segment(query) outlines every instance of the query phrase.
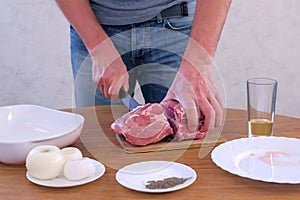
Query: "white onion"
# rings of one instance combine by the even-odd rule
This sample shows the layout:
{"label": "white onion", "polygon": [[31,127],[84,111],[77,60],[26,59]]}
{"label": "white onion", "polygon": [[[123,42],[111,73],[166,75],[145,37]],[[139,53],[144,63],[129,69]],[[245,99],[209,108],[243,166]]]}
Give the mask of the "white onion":
{"label": "white onion", "polygon": [[32,149],[29,153],[26,158],[26,167],[30,175],[38,179],[42,179],[42,180],[55,178],[61,174],[65,163],[65,159],[61,152],[61,151],[58,147],[51,145],[41,145]]}
{"label": "white onion", "polygon": [[65,164],[63,172],[64,175],[67,179],[72,180],[74,181],[79,180],[92,176],[95,172],[96,169],[94,164],[91,159],[87,158],[83,158],[79,159],[73,160],[68,160]]}
{"label": "white onion", "polygon": [[66,160],[70,160],[81,159],[82,157],[82,153],[78,148],[72,147],[68,147],[61,149],[61,151]]}

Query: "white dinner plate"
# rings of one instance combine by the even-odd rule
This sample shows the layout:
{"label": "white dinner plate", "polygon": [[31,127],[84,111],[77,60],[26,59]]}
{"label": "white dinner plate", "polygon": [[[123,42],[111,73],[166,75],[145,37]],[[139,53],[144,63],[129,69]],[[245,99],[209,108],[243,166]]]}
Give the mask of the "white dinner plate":
{"label": "white dinner plate", "polygon": [[[190,185],[196,180],[197,176],[196,172],[190,167],[176,162],[160,161],[147,161],[131,164],[120,169],[116,174],[116,178],[117,182],[127,188],[138,191],[143,192],[154,193],[158,193],[169,192],[177,190],[182,189]],[[188,178],[184,183],[176,186],[164,189],[150,189],[146,188],[147,182],[151,180],[162,180],[169,177]]]}
{"label": "white dinner plate", "polygon": [[222,144],[215,148],[212,152],[211,156],[214,163],[221,168],[233,174],[250,179],[268,182],[296,184],[300,183],[300,139],[281,137],[268,137],[262,136],[260,137],[256,137],[236,139]]}
{"label": "white dinner plate", "polygon": [[95,160],[91,159],[95,165],[96,169],[96,170],[93,176],[88,177],[77,181],[72,181],[67,179],[62,175],[56,178],[48,180],[43,180],[37,179],[33,177],[32,177],[27,171],[26,176],[29,181],[38,185],[50,187],[72,187],[81,185],[89,183],[101,177],[105,172],[105,166],[101,163]]}

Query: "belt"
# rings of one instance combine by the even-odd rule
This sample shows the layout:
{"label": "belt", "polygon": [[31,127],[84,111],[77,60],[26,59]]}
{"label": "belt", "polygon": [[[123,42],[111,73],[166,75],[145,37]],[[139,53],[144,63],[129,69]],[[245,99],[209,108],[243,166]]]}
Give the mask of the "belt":
{"label": "belt", "polygon": [[164,10],[160,12],[160,16],[163,18],[170,18],[181,17],[188,16],[188,7],[186,2],[184,2],[180,4],[177,4]]}
{"label": "belt", "polygon": [[170,7],[161,11],[158,15],[151,19],[150,18],[151,22],[153,20],[157,21],[157,23],[161,23],[163,21],[162,18],[174,18],[188,16],[188,7],[187,2],[182,2],[184,3],[177,4]]}

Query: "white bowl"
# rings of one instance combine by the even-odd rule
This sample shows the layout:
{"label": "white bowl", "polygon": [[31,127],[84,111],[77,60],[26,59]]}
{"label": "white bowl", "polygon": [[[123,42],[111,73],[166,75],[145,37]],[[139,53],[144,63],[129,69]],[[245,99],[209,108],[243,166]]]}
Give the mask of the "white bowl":
{"label": "white bowl", "polygon": [[60,148],[67,146],[75,142],[76,139],[80,136],[84,122],[84,117],[77,114],[56,110],[34,105],[16,105],[10,106],[0,107],[0,162],[8,164],[15,164],[24,162],[30,150],[36,146],[45,144],[54,145]]}

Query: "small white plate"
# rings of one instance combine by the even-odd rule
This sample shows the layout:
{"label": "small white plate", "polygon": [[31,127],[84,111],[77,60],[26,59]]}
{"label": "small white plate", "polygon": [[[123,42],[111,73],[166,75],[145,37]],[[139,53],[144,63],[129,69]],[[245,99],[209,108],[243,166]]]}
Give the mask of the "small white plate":
{"label": "small white plate", "polygon": [[67,179],[62,175],[54,179],[48,180],[43,180],[37,179],[33,177],[32,177],[27,171],[26,176],[29,181],[38,185],[50,187],[72,187],[82,185],[94,181],[102,176],[105,172],[105,166],[101,163],[97,161],[92,159],[93,163],[95,164],[96,170],[94,175],[90,177],[76,181],[72,181]]}
{"label": "small white plate", "polygon": [[[196,172],[190,167],[180,163],[164,161],[146,161],[132,164],[124,167],[119,170],[116,174],[116,178],[117,182],[127,188],[138,191],[142,192],[153,193],[159,193],[175,191],[186,187],[192,184],[196,180],[197,176]],[[188,178],[184,183],[170,188],[162,189],[150,189],[146,188],[147,182],[151,180],[161,180],[169,177]]]}
{"label": "small white plate", "polygon": [[262,136],[260,137],[255,137],[238,139],[227,142],[220,145],[213,150],[211,156],[214,163],[224,170],[236,175],[247,178],[267,182],[296,184],[300,183],[300,139],[281,137],[266,137]]}

